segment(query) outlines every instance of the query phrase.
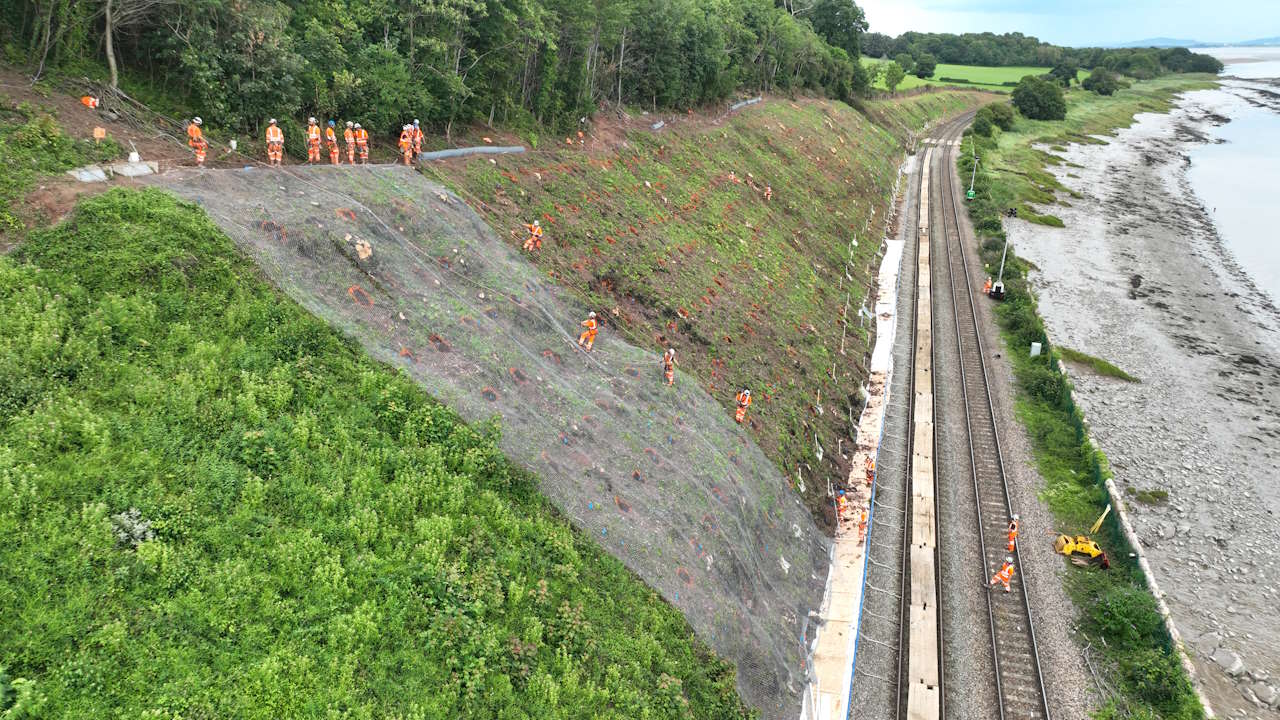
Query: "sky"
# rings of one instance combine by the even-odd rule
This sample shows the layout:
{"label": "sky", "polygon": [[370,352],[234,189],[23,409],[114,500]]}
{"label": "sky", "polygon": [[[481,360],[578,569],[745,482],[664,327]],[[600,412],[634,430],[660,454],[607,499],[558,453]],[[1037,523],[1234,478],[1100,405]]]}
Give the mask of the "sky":
{"label": "sky", "polygon": [[872,31],[894,36],[909,30],[924,32],[1021,32],[1055,44],[1070,46],[1093,46],[1164,37],[1211,42],[1236,42],[1280,35],[1280,0],[856,0],[865,12]]}

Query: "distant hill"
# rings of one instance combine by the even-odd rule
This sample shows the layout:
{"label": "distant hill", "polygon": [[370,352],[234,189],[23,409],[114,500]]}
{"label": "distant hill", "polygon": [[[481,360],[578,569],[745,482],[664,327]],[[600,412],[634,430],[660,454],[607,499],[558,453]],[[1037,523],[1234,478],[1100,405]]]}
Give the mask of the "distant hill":
{"label": "distant hill", "polygon": [[1110,45],[1105,47],[1124,48],[1145,48],[1152,47],[1161,48],[1184,47],[1190,48],[1195,47],[1203,47],[1216,45],[1216,43],[1206,43],[1196,40],[1159,37]]}
{"label": "distant hill", "polygon": [[1276,36],[1274,37],[1264,38],[1232,44],[1235,45],[1251,47],[1264,46],[1280,46],[1280,36]]}

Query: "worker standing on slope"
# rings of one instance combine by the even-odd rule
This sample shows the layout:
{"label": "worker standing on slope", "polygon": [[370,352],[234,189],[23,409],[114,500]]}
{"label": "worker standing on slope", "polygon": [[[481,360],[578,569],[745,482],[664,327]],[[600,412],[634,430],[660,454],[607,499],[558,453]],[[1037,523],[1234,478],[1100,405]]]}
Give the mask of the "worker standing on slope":
{"label": "worker standing on slope", "polygon": [[580,335],[578,339],[578,345],[584,347],[586,351],[591,351],[598,331],[598,323],[595,311],[590,311],[586,320],[585,319],[581,324],[585,329]]}
{"label": "worker standing on slope", "polygon": [[402,131],[398,141],[398,145],[403,157],[404,164],[407,166],[411,164],[411,160],[413,144],[412,125],[407,124],[402,127]]}
{"label": "worker standing on slope", "polygon": [[531,224],[525,224],[529,234],[528,238],[523,245],[523,249],[531,252],[535,250],[540,250],[542,246],[543,230],[540,225],[540,221],[536,220]]}
{"label": "worker standing on slope", "polygon": [[368,132],[362,127],[360,123],[355,123],[354,130],[356,146],[359,153],[361,164],[368,164],[369,151],[368,146]]}
{"label": "worker standing on slope", "polygon": [[275,118],[271,118],[266,133],[267,152],[269,165],[276,167],[280,167],[282,163],[283,145],[283,133]]}
{"label": "worker standing on slope", "polygon": [[336,124],[334,120],[329,120],[325,129],[325,138],[330,157],[331,165],[340,165],[340,152],[336,134]]}
{"label": "worker standing on slope", "polygon": [[735,412],[735,421],[740,424],[745,423],[747,410],[750,406],[752,402],[750,389],[745,388],[737,394],[736,399],[737,406]]}
{"label": "worker standing on slope", "polygon": [[200,167],[204,166],[208,145],[207,141],[204,137],[201,130],[202,120],[200,117],[194,117],[187,126],[188,142],[189,146],[194,150],[196,166]]}
{"label": "worker standing on slope", "polygon": [[983,287],[983,295],[989,295],[991,291],[993,284],[992,278],[988,276],[985,281]]}
{"label": "worker standing on slope", "polygon": [[665,352],[662,359],[665,380],[668,386],[674,385],[674,373],[677,362],[675,356],[675,348],[668,348]]}
{"label": "worker standing on slope", "polygon": [[1019,532],[1020,526],[1018,514],[1013,514],[1008,526],[1007,537],[1007,551],[1012,554],[1016,548],[1016,542]]}
{"label": "worker standing on slope", "polygon": [[320,161],[320,145],[321,133],[315,117],[310,117],[308,121],[307,136],[308,160],[309,163]]}
{"label": "worker standing on slope", "polygon": [[772,185],[766,184],[764,195],[764,199],[767,203],[771,200],[773,193],[771,186]]}
{"label": "worker standing on slope", "polygon": [[1010,582],[1015,574],[1015,570],[1012,556],[1008,556],[1000,569],[992,578],[989,585],[989,590],[994,588],[997,583],[1003,584],[1005,594],[1010,592]]}
{"label": "worker standing on slope", "polygon": [[354,125],[353,121],[347,121],[344,133],[344,137],[347,153],[348,163],[354,165],[355,163],[355,155],[356,151]]}
{"label": "worker standing on slope", "polygon": [[419,119],[414,119],[412,126],[413,152],[415,157],[421,153],[422,149],[422,144],[425,136],[420,128]]}

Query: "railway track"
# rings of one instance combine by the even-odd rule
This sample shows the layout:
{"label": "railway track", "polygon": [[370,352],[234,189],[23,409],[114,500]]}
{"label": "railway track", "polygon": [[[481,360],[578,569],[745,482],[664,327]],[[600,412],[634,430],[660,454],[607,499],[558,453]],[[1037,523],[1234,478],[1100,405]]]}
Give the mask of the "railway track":
{"label": "railway track", "polygon": [[[989,578],[1004,560],[1007,528],[1012,513],[999,435],[992,401],[971,273],[964,249],[955,163],[959,146],[949,143],[960,138],[964,125],[948,129],[952,132],[935,151],[937,186],[939,190],[934,201],[941,212],[942,224],[933,234],[939,251],[938,279],[949,284],[956,337],[971,474],[975,490],[979,548],[985,565],[985,576]],[[999,718],[1049,720],[1050,716],[1039,659],[1034,626],[1021,561],[1014,552],[1016,572],[1011,593],[989,592],[986,601],[995,674],[994,680]]]}

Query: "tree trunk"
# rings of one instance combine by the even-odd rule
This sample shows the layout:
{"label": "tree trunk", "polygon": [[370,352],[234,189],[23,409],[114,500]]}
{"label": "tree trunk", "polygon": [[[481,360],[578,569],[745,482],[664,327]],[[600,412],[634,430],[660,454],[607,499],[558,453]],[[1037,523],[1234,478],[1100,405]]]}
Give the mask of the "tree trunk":
{"label": "tree trunk", "polygon": [[114,53],[113,38],[114,29],[112,8],[113,4],[113,0],[106,0],[105,5],[105,51],[110,74],[110,84],[113,89],[118,88],[118,70],[116,60]]}
{"label": "tree trunk", "polygon": [[626,43],[626,27],[624,26],[621,34],[618,66],[617,75],[617,104],[620,109],[623,104],[623,74]]}

